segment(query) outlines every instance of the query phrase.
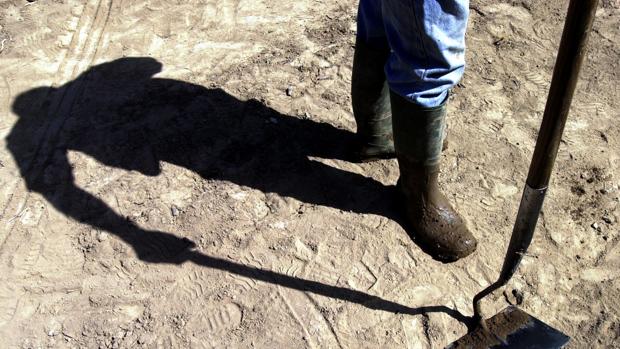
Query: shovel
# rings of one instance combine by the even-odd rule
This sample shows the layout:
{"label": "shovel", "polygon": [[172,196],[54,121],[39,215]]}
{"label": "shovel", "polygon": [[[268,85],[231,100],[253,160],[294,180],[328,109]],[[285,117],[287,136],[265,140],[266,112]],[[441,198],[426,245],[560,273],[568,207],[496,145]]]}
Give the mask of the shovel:
{"label": "shovel", "polygon": [[549,183],[552,170],[564,129],[585,51],[587,37],[594,19],[598,0],[570,0],[569,6],[543,119],[512,235],[501,272],[498,280],[479,293],[474,298],[474,319],[478,325],[475,329],[447,347],[449,349],[468,348],[562,348],[569,342],[569,337],[516,307],[509,307],[487,320],[483,319],[481,313],[481,300],[494,291],[506,285],[516,271],[532,240],[538,218]]}

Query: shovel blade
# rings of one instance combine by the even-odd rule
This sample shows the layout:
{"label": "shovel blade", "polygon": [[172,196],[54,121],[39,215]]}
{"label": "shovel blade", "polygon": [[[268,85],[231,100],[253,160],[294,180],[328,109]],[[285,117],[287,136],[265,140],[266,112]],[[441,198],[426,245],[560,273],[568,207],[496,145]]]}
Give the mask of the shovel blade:
{"label": "shovel blade", "polygon": [[455,342],[449,345],[446,349],[475,349],[492,348],[505,349],[509,348],[530,349],[551,349],[564,348],[570,339],[567,335],[551,327],[534,317],[515,307],[510,306],[486,321],[488,332],[480,327],[462,337]]}

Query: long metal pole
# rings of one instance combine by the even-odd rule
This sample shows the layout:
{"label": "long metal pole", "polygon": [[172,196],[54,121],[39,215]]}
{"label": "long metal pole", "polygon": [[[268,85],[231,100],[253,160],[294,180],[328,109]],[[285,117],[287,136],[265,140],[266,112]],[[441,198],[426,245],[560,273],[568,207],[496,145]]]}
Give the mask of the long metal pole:
{"label": "long metal pole", "polygon": [[568,115],[579,73],[586,51],[587,39],[595,16],[598,0],[571,0],[569,6],[558,54],[543,118],[523,194],[512,235],[501,272],[498,280],[474,297],[474,319],[482,320],[480,302],[484,297],[507,283],[516,271],[531,242],[547,189]]}

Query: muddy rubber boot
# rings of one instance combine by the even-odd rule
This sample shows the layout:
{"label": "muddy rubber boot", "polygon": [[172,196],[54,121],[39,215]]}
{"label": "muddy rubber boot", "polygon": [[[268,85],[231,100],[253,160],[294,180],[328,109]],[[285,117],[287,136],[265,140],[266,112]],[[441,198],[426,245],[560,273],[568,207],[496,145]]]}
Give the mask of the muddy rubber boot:
{"label": "muddy rubber boot", "polygon": [[389,48],[381,49],[372,48],[358,38],[356,42],[354,58],[351,91],[353,112],[357,126],[357,143],[353,152],[353,161],[367,162],[395,157],[392,130],[392,120],[388,85],[384,71],[384,66],[390,53]]}
{"label": "muddy rubber boot", "polygon": [[434,258],[444,262],[453,262],[470,254],[477,248],[477,241],[468,229],[460,216],[453,208],[438,187],[439,164],[445,129],[446,102],[436,108],[426,108],[419,106],[392,92],[390,93],[394,128],[395,148],[400,170],[399,189],[403,195],[406,217],[413,230],[408,234],[417,242]]}

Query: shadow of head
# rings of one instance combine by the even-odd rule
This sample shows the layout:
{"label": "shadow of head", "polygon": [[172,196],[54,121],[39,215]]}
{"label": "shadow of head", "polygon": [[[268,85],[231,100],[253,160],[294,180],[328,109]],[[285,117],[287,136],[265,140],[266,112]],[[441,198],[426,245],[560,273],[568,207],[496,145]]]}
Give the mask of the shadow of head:
{"label": "shadow of head", "polygon": [[77,83],[82,83],[87,80],[97,79],[97,83],[103,85],[115,85],[124,86],[144,83],[162,70],[162,64],[153,58],[147,57],[127,57],[100,64],[92,67],[72,81],[58,88],[50,87],[39,87],[31,89],[20,94],[15,98],[12,104],[12,111],[21,118],[37,115],[40,117],[41,108],[49,107],[45,103],[52,98],[49,96],[60,91],[63,92]]}
{"label": "shadow of head", "polygon": [[130,82],[138,82],[148,80],[161,71],[163,66],[159,61],[149,57],[125,57],[91,67],[85,74],[100,74],[103,80],[129,83]]}

